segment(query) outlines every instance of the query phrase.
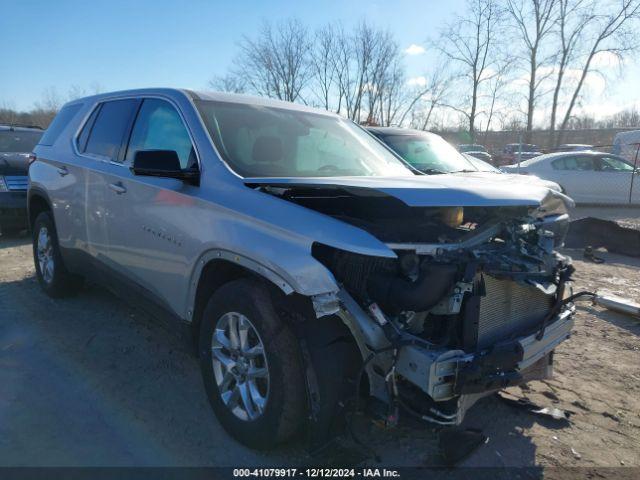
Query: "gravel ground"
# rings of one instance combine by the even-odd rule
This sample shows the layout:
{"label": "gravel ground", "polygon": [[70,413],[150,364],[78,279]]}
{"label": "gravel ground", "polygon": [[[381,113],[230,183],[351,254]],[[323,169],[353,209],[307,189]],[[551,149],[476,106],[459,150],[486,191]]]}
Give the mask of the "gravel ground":
{"label": "gravel ground", "polygon": [[[34,277],[29,239],[0,239],[0,466],[193,466],[229,466],[307,464],[342,466],[363,460],[346,438],[338,443],[339,448],[324,457],[310,458],[301,447],[291,445],[266,454],[249,450],[234,442],[219,426],[206,401],[196,360],[192,357],[183,340],[144,313],[130,307],[98,287],[89,288],[73,299],[51,300],[40,291]],[[582,303],[577,314],[575,334],[557,349],[555,379],[509,390],[519,397],[528,397],[537,403],[573,411],[569,426],[513,409],[492,396],[481,401],[468,413],[464,426],[481,429],[490,439],[466,460],[463,466],[566,466],[601,467],[640,466],[640,325],[637,321]],[[429,427],[406,422],[395,430],[383,430],[370,421],[357,427],[382,458],[382,465],[424,466],[438,464],[437,433]],[[607,263],[600,265],[581,261],[581,252],[575,251],[577,273],[576,288],[601,288],[640,300],[640,260],[602,253]],[[600,475],[616,477],[623,473],[618,469]]]}
{"label": "gravel ground", "polygon": [[637,229],[640,229],[640,207],[618,206],[620,207],[586,207],[580,206],[573,209],[570,213],[572,219],[575,220],[586,217],[592,217],[604,219],[613,220],[624,226]]}

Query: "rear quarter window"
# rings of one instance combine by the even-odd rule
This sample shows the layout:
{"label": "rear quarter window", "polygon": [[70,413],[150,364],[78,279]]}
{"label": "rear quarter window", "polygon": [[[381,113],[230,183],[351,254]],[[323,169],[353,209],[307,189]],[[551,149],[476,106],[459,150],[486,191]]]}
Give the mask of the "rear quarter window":
{"label": "rear quarter window", "polygon": [[76,104],[64,106],[58,113],[52,122],[41,137],[38,143],[39,145],[52,146],[58,138],[62,132],[76,115],[82,106],[83,105],[78,103]]}

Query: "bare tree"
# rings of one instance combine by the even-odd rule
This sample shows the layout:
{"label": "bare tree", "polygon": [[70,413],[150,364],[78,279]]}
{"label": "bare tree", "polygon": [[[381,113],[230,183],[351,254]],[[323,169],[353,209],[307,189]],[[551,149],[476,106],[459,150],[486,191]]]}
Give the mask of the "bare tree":
{"label": "bare tree", "polygon": [[470,93],[461,95],[458,103],[447,105],[465,118],[471,140],[474,141],[476,133],[476,122],[480,108],[479,101],[483,84],[492,78],[495,73],[498,60],[497,52],[499,45],[497,34],[503,15],[495,0],[468,0],[466,9],[468,13],[463,17],[458,16],[455,21],[442,31],[438,41],[433,44],[459,73],[459,78],[464,82],[459,91]]}
{"label": "bare tree", "polygon": [[238,76],[230,72],[226,74],[221,76],[216,76],[209,81],[208,85],[215,90],[223,92],[236,93],[246,93],[246,82],[242,77]]}
{"label": "bare tree", "polygon": [[337,43],[336,30],[330,25],[326,25],[316,31],[314,38],[314,44],[311,56],[312,82],[313,89],[321,104],[327,110],[331,110],[330,106],[333,99],[333,95],[334,85],[337,81],[336,63],[335,56],[338,54],[336,50],[338,48]]}
{"label": "bare tree", "polygon": [[379,95],[378,107],[379,109],[379,124],[386,126],[396,125],[400,125],[400,119],[401,111],[410,100],[408,89],[406,87],[406,77],[404,65],[401,57],[396,55],[395,58],[380,82],[378,87]]}
{"label": "bare tree", "polygon": [[399,55],[399,47],[390,32],[374,28],[363,21],[358,27],[351,39],[353,46],[351,50],[355,76],[352,86],[354,89],[352,106],[351,119],[357,121],[361,119],[363,112],[367,115],[368,120],[372,122],[386,82],[392,81],[391,69],[397,67],[397,59]]}
{"label": "bare tree", "polygon": [[256,38],[252,39],[245,36],[239,43],[240,53],[235,62],[233,73],[236,78],[244,79],[247,88],[260,95],[293,102],[300,99],[302,91],[310,79],[311,73],[309,56],[311,45],[307,28],[300,21],[293,19],[289,19],[278,24],[275,29],[269,22],[264,22]]}
{"label": "bare tree", "polygon": [[552,57],[545,48],[545,42],[550,36],[553,31],[556,0],[506,0],[507,12],[514,25],[517,36],[523,47],[523,57],[527,72],[527,77],[526,141],[530,142],[536,105],[542,92],[540,92],[542,83],[552,75],[552,69],[543,72],[541,67],[546,67],[551,63]]}
{"label": "bare tree", "polygon": [[610,2],[595,1],[587,7],[595,13],[588,17],[590,23],[582,29],[577,40],[577,44],[584,48],[584,54],[574,56],[575,62],[574,66],[579,72],[579,77],[571,95],[560,128],[559,134],[555,140],[556,146],[562,143],[563,131],[568,128],[574,108],[579,100],[586,78],[593,70],[593,63],[595,56],[603,54],[611,54],[621,59],[630,52],[636,50],[638,46],[637,23],[640,16],[640,0],[618,0]]}
{"label": "bare tree", "polygon": [[[388,31],[377,29],[362,21],[351,35],[340,26],[333,29],[333,52],[330,63],[332,65],[338,105],[336,110],[339,114],[344,109],[347,116],[354,121],[378,122],[382,117],[387,118],[394,108],[389,106],[389,102],[397,103],[400,86],[404,78],[404,69],[399,60],[399,48],[397,43]],[[381,105],[384,98],[387,105],[386,111]]]}
{"label": "bare tree", "polygon": [[593,5],[590,0],[558,0],[557,22],[557,33],[559,42],[554,69],[556,74],[551,109],[550,134],[549,144],[555,146],[555,132],[561,92],[564,85],[566,71],[573,62],[576,57],[578,47],[582,40],[584,30],[594,20]]}
{"label": "bare tree", "polygon": [[500,107],[505,99],[505,92],[511,80],[508,71],[513,64],[513,59],[506,58],[499,66],[497,71],[487,83],[488,94],[486,95],[487,99],[486,123],[484,131],[484,139],[488,138],[488,133],[496,117],[501,120],[506,116]]}
{"label": "bare tree", "polygon": [[76,84],[70,86],[68,91],[67,96],[69,101],[88,96],[97,94],[103,91],[102,86],[98,82],[94,81],[87,87],[83,87]]}
{"label": "bare tree", "polygon": [[415,128],[426,130],[429,125],[435,110],[439,107],[444,106],[446,97],[450,90],[452,83],[452,79],[448,74],[445,65],[441,64],[434,67],[429,75],[425,76],[424,84],[416,87],[413,91],[409,93],[410,100],[398,121],[398,125],[403,125],[408,116],[411,118],[410,125]]}

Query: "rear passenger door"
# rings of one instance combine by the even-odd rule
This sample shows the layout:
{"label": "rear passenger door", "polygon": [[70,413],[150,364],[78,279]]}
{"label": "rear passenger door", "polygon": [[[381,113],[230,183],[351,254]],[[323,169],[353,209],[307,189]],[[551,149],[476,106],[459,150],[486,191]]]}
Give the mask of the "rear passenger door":
{"label": "rear passenger door", "polygon": [[191,259],[187,258],[189,233],[194,231],[199,221],[194,204],[194,195],[199,187],[189,184],[177,179],[133,175],[130,169],[137,151],[144,150],[176,150],[182,168],[198,168],[196,152],[186,126],[179,112],[173,104],[166,100],[158,98],[145,98],[142,102],[131,131],[124,159],[124,167],[117,171],[118,178],[114,181],[122,191],[108,191],[107,207],[108,205],[107,227],[110,235],[109,258],[125,274],[154,295],[156,299],[166,300],[169,307],[175,309],[172,300],[181,299],[180,289],[185,288]]}
{"label": "rear passenger door", "polygon": [[551,165],[554,171],[553,178],[550,178],[562,186],[566,193],[577,202],[598,202],[599,196],[594,189],[594,185],[597,180],[597,174],[593,157],[581,155],[574,155],[560,158],[552,161]]}
{"label": "rear passenger door", "polygon": [[140,102],[136,99],[118,99],[99,103],[94,110],[77,138],[77,147],[83,157],[86,168],[85,185],[85,196],[86,200],[84,224],[86,231],[87,247],[90,254],[110,267],[115,267],[109,260],[108,252],[110,237],[108,227],[110,211],[108,207],[108,199],[120,180],[120,175],[127,167],[123,164],[124,154],[124,142]]}

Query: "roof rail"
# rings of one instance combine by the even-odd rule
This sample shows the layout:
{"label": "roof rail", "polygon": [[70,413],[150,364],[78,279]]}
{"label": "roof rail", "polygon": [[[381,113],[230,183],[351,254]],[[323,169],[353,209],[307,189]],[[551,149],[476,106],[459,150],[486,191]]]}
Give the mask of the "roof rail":
{"label": "roof rail", "polygon": [[42,126],[31,124],[10,123],[4,123],[0,122],[0,126],[6,126],[10,128],[10,129],[15,128],[30,128],[35,129],[44,130]]}

